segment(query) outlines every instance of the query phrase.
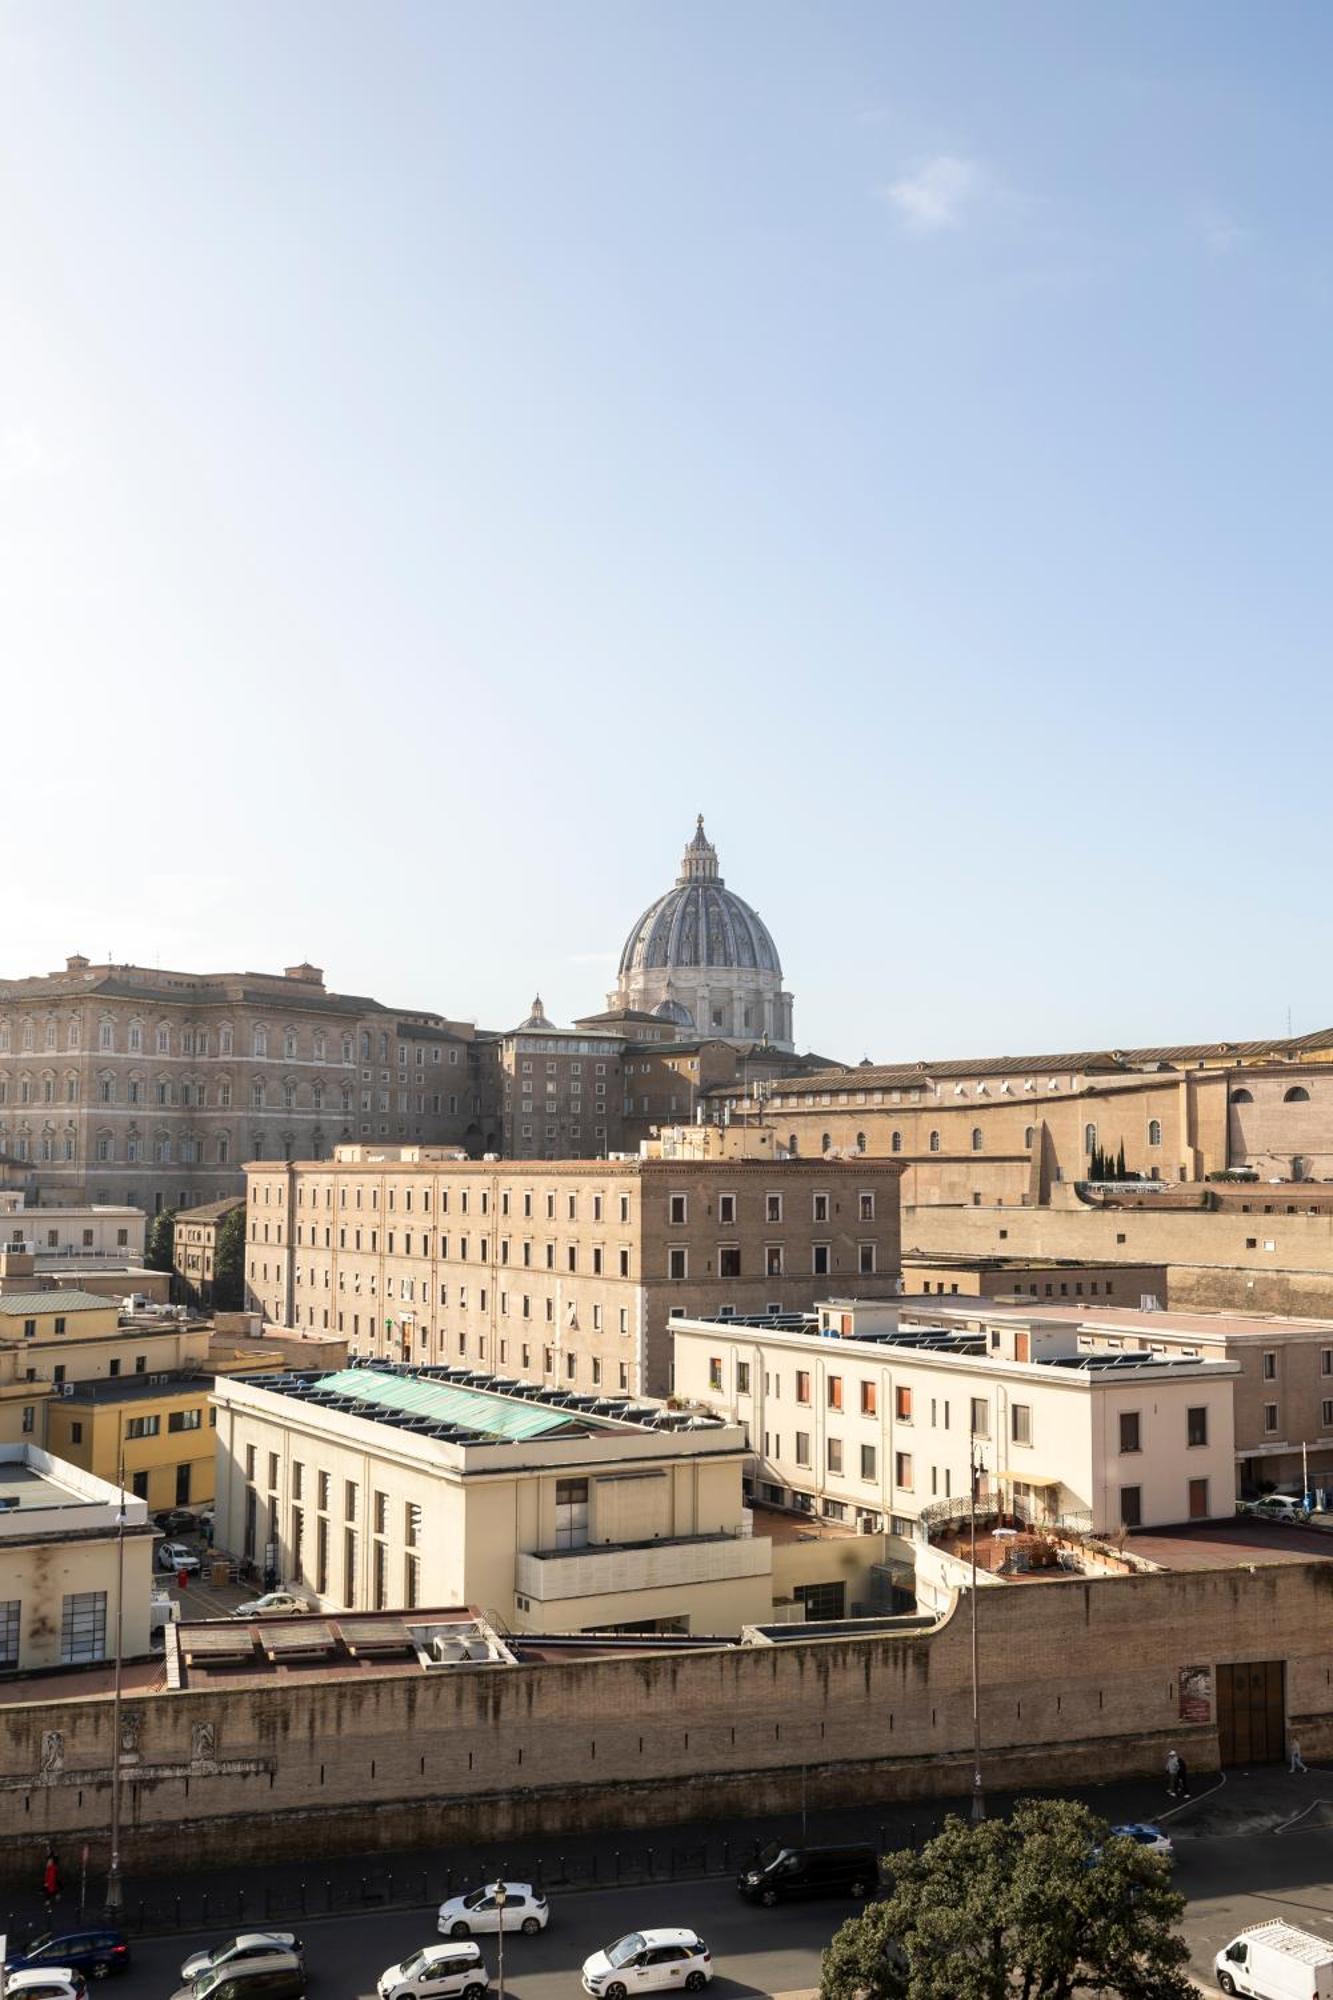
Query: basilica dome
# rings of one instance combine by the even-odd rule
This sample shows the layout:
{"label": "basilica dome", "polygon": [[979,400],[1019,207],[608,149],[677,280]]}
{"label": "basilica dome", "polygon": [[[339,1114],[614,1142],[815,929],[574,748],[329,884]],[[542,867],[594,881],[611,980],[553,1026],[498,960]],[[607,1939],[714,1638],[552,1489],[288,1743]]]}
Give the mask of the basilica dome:
{"label": "basilica dome", "polygon": [[791,996],[782,992],[782,967],[774,940],[755,910],[722,881],[715,847],[707,838],[700,815],[674,886],[647,908],[628,935],[620,958],[618,984],[610,1004],[652,1013],[680,1030],[742,1041],[767,1039],[777,1046],[791,1045]]}
{"label": "basilica dome", "polygon": [[681,872],[673,888],[650,905],[629,934],[618,965],[621,978],[640,970],[670,968],[745,968],[767,972],[781,979],[781,964],[772,937],[754,909],[725,885],[718,871],[716,850],[706,837],[701,815],[694,836],[685,851]]}

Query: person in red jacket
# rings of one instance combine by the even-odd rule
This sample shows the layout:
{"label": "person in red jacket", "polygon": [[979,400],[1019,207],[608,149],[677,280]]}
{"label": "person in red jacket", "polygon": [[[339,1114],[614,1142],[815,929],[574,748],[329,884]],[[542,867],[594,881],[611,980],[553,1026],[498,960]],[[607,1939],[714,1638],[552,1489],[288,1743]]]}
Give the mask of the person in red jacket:
{"label": "person in red jacket", "polygon": [[48,1849],[42,1873],[42,1892],[46,1902],[49,1916],[51,1907],[60,1894],[61,1881],[58,1863],[54,1851]]}

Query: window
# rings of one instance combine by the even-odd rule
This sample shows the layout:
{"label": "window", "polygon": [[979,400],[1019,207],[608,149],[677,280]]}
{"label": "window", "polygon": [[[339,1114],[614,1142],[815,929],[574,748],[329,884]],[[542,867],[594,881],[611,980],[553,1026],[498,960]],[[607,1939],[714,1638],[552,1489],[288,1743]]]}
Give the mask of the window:
{"label": "window", "polygon": [[668,1252],[668,1278],[672,1280],[685,1280],[688,1274],[688,1251],[683,1248],[671,1248]]}
{"label": "window", "polygon": [[828,1408],[834,1410],[841,1410],[843,1406],[843,1385],[841,1376],[831,1375],[826,1378],[826,1399]]}
{"label": "window", "polygon": [[74,1664],[100,1661],[106,1657],[106,1592],[85,1592],[64,1596],[62,1603],[61,1640],[61,1664]]}
{"label": "window", "polygon": [[940,1134],[937,1130],[932,1130],[929,1135],[928,1145],[930,1153],[939,1153],[941,1149]]}
{"label": "window", "polygon": [[688,1217],[688,1199],[685,1193],[674,1193],[669,1196],[669,1222],[674,1225],[683,1225],[687,1223]]}
{"label": "window", "polygon": [[1333,1428],[1333,1399],[1324,1399],[1322,1403],[1322,1427],[1326,1432]]}
{"label": "window", "polygon": [[1276,1435],[1278,1428],[1278,1405],[1274,1403],[1266,1403],[1263,1407],[1263,1426],[1265,1434]]}
{"label": "window", "polygon": [[828,1276],[830,1268],[830,1246],[825,1243],[817,1243],[812,1246],[812,1275],[819,1277]]}
{"label": "window", "polygon": [[168,1418],[168,1432],[175,1433],[194,1431],[202,1428],[202,1408],[195,1408],[170,1412]]}
{"label": "window", "polygon": [[1285,1092],[1283,1098],[1284,1103],[1310,1102],[1309,1090],[1300,1085],[1294,1085]]}
{"label": "window", "polygon": [[1084,1151],[1090,1155],[1096,1151],[1098,1140],[1097,1125],[1090,1123],[1084,1127]]}
{"label": "window", "polygon": [[1141,1449],[1140,1417],[1138,1412],[1121,1412],[1119,1416],[1119,1449],[1121,1454],[1139,1453]]}
{"label": "window", "polygon": [[718,1277],[723,1278],[739,1278],[741,1274],[741,1254],[740,1247],[736,1245],[721,1245],[718,1251]]}
{"label": "window", "polygon": [[859,1219],[863,1222],[875,1220],[875,1194],[871,1191],[862,1191],[859,1195]]}
{"label": "window", "polygon": [[1149,1121],[1148,1132],[1148,1143],[1150,1147],[1159,1147],[1162,1142],[1162,1129],[1160,1120],[1153,1119]]}
{"label": "window", "polygon": [[737,1362],[736,1367],[736,1390],[738,1395],[744,1395],[748,1396],[751,1392],[751,1364],[747,1362]]}
{"label": "window", "polygon": [[862,1415],[872,1416],[877,1414],[877,1383],[873,1380],[863,1380],[860,1384],[860,1410]]}
{"label": "window", "polygon": [[126,1436],[131,1439],[154,1437],[160,1433],[160,1416],[156,1413],[129,1417],[126,1426]]}
{"label": "window", "polygon": [[1187,1445],[1192,1446],[1206,1446],[1208,1441],[1208,1413],[1206,1405],[1187,1409]]}
{"label": "window", "polygon": [[911,1454],[899,1452],[895,1456],[895,1485],[903,1490],[910,1491],[913,1487],[913,1466]]}
{"label": "window", "polygon": [[566,1479],[556,1481],[555,1520],[555,1545],[558,1550],[585,1546],[588,1541],[588,1481],[584,1479]]}
{"label": "window", "polygon": [[1122,1525],[1128,1529],[1138,1528],[1142,1521],[1141,1498],[1141,1489],[1138,1485],[1120,1487],[1120,1515]]}
{"label": "window", "polygon": [[21,1600],[16,1599],[0,1602],[0,1669],[16,1668],[19,1661],[19,1648]]}
{"label": "window", "polygon": [[731,1226],[735,1224],[736,1216],[736,1198],[734,1194],[729,1193],[718,1196],[718,1221],[721,1226]]}
{"label": "window", "polygon": [[898,1386],[895,1391],[895,1414],[898,1420],[904,1422],[911,1422],[913,1414],[912,1401],[912,1391],[910,1387]]}
{"label": "window", "polygon": [[784,1268],[784,1254],[782,1245],[768,1245],[765,1249],[765,1274],[770,1277],[782,1277]]}
{"label": "window", "polygon": [[800,1404],[811,1404],[811,1376],[808,1371],[798,1370],[796,1374],[796,1401]]}
{"label": "window", "polygon": [[890,1147],[891,1152],[895,1154],[902,1152],[902,1134],[900,1130],[894,1129],[891,1134]]}
{"label": "window", "polygon": [[1275,1380],[1277,1373],[1277,1357],[1275,1351],[1267,1351],[1263,1353],[1262,1371],[1264,1380]]}
{"label": "window", "polygon": [[356,1482],[348,1480],[344,1482],[344,1517],[346,1521],[354,1521],[357,1517],[357,1506],[358,1490]]}
{"label": "window", "polygon": [[710,1357],[708,1366],[709,1384],[710,1389],[721,1390],[723,1385],[722,1378],[722,1361],[720,1357]]}
{"label": "window", "polygon": [[1254,1100],[1251,1092],[1244,1088],[1237,1088],[1230,1093],[1230,1104],[1251,1104]]}
{"label": "window", "polygon": [[1012,1425],[1011,1429],[1012,1441],[1019,1444],[1029,1445],[1031,1441],[1031,1406],[1016,1403],[1011,1406]]}
{"label": "window", "polygon": [[984,1147],[984,1134],[982,1128],[973,1128],[971,1135],[971,1147],[974,1152],[981,1152]]}
{"label": "window", "polygon": [[827,1193],[820,1192],[813,1195],[812,1200],[812,1218],[815,1223],[827,1223],[829,1219],[829,1198]]}
{"label": "window", "polygon": [[811,1463],[811,1437],[809,1432],[797,1431],[795,1435],[795,1461],[798,1467],[809,1467]]}
{"label": "window", "polygon": [[771,1223],[782,1223],[782,1194],[768,1193],[765,1198],[766,1204],[766,1222]]}
{"label": "window", "polygon": [[826,1442],[827,1471],[833,1474],[841,1474],[843,1470],[843,1448],[841,1439],[829,1437]]}
{"label": "window", "polygon": [[874,1480],[877,1476],[877,1460],[876,1447],[872,1444],[863,1443],[860,1447],[860,1472],[862,1480]]}

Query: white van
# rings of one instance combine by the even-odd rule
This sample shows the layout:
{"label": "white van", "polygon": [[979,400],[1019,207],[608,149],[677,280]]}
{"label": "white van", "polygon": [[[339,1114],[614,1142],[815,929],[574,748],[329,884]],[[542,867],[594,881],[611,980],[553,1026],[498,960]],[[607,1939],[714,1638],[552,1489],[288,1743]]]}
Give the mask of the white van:
{"label": "white van", "polygon": [[1254,2000],[1333,2000],[1333,1943],[1275,1918],[1247,1928],[1216,1955],[1215,1968],[1218,1985],[1226,1995],[1254,1996]]}

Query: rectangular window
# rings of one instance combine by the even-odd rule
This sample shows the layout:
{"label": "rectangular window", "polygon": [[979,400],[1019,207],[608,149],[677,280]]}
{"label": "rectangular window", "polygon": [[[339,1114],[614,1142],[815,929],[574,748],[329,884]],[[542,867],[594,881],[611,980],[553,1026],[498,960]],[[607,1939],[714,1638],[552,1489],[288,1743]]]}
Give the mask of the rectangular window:
{"label": "rectangular window", "polygon": [[558,1550],[586,1546],[588,1539],[588,1504],[589,1482],[585,1479],[565,1479],[556,1481],[555,1516],[555,1545]]}
{"label": "rectangular window", "polygon": [[900,1452],[895,1455],[895,1485],[903,1490],[910,1491],[913,1487],[913,1467],[911,1454]]}
{"label": "rectangular window", "polygon": [[747,1362],[737,1362],[736,1367],[736,1384],[737,1394],[748,1396],[751,1392],[751,1364]]}
{"label": "rectangular window", "polygon": [[1011,1409],[1012,1423],[1011,1432],[1013,1443],[1031,1445],[1031,1406],[1015,1403]]}
{"label": "rectangular window", "polygon": [[1121,1522],[1124,1527],[1131,1529],[1139,1527],[1142,1519],[1141,1504],[1141,1489],[1138,1485],[1120,1487],[1120,1510]]}
{"label": "rectangular window", "polygon": [[722,1386],[722,1361],[720,1357],[710,1357],[708,1366],[709,1384],[710,1389],[721,1390]]}
{"label": "rectangular window", "polygon": [[358,1488],[355,1482],[349,1480],[344,1482],[344,1519],[349,1522],[357,1520],[357,1506]]}
{"label": "rectangular window", "polygon": [[1278,1428],[1278,1405],[1274,1403],[1266,1403],[1263,1407],[1263,1424],[1264,1432],[1269,1435],[1276,1435]]}
{"label": "rectangular window", "polygon": [[142,1415],[129,1418],[126,1425],[126,1436],[131,1439],[153,1437],[160,1434],[160,1416],[155,1413],[148,1415]]}
{"label": "rectangular window", "polygon": [[19,1661],[19,1651],[21,1600],[16,1599],[0,1602],[0,1669],[17,1668]]}
{"label": "rectangular window", "polygon": [[1277,1372],[1277,1357],[1275,1352],[1268,1351],[1263,1354],[1262,1372],[1264,1380],[1275,1380]]}
{"label": "rectangular window", "polygon": [[861,1474],[862,1480],[874,1480],[877,1476],[877,1460],[876,1447],[872,1444],[864,1444],[860,1446]]}
{"label": "rectangular window", "polygon": [[782,1246],[776,1245],[767,1245],[765,1251],[765,1269],[767,1277],[782,1277],[784,1268],[784,1255]]}
{"label": "rectangular window", "polygon": [[320,1517],[317,1521],[317,1553],[316,1586],[317,1593],[322,1596],[328,1593],[329,1563],[329,1524],[326,1518]]}
{"label": "rectangular window", "polygon": [[352,1527],[346,1527],[344,1535],[344,1552],[343,1603],[349,1608],[355,1608],[357,1601],[357,1575],[358,1569],[357,1552],[358,1532]]}
{"label": "rectangular window", "polygon": [[1187,1445],[1192,1446],[1206,1446],[1208,1441],[1208,1412],[1206,1406],[1188,1408],[1187,1413]]}
{"label": "rectangular window", "polygon": [[812,1201],[812,1220],[817,1224],[827,1223],[829,1219],[829,1198],[827,1194],[822,1192],[813,1194]]}
{"label": "rectangular window", "polygon": [[801,1467],[809,1467],[811,1463],[811,1440],[810,1433],[797,1430],[795,1434],[795,1463]]}
{"label": "rectangular window", "polygon": [[373,1497],[374,1532],[378,1535],[387,1534],[388,1506],[388,1493],[376,1490]]}
{"label": "rectangular window", "polygon": [[62,1603],[61,1638],[61,1664],[77,1664],[99,1661],[106,1658],[106,1592],[85,1592],[64,1596]]}
{"label": "rectangular window", "polygon": [[862,1191],[859,1195],[859,1219],[864,1222],[873,1220],[875,1216],[875,1194],[870,1191]]}
{"label": "rectangular window", "polygon": [[797,1404],[809,1404],[811,1400],[811,1374],[807,1371],[797,1370],[795,1379],[796,1385],[795,1392]]}
{"label": "rectangular window", "polygon": [[170,1412],[168,1418],[168,1432],[180,1432],[193,1431],[202,1428],[202,1409],[193,1409]]}
{"label": "rectangular window", "polygon": [[1138,1412],[1120,1412],[1119,1417],[1119,1449],[1121,1454],[1136,1454],[1141,1451],[1140,1416]]}
{"label": "rectangular window", "polygon": [[328,1511],[330,1504],[331,1475],[325,1471],[319,1471],[318,1476],[318,1506],[321,1511]]}
{"label": "rectangular window", "polygon": [[1333,1429],[1333,1399],[1325,1399],[1322,1403],[1322,1425],[1325,1431]]}
{"label": "rectangular window", "polygon": [[829,1409],[841,1410],[843,1406],[843,1385],[841,1376],[830,1375],[826,1379],[826,1402]]}
{"label": "rectangular window", "polygon": [[668,1252],[668,1278],[675,1281],[686,1280],[688,1273],[688,1251],[683,1248],[671,1248]]}
{"label": "rectangular window", "polygon": [[985,1398],[970,1398],[970,1426],[972,1437],[985,1438],[990,1435],[989,1406]]}
{"label": "rectangular window", "polygon": [[687,1223],[688,1200],[685,1193],[674,1193],[669,1196],[669,1222],[674,1225],[683,1225]]}
{"label": "rectangular window", "polygon": [[830,1246],[824,1243],[812,1244],[812,1274],[818,1277],[823,1277],[829,1275],[830,1265]]}
{"label": "rectangular window", "polygon": [[768,1193],[766,1199],[765,1219],[769,1223],[780,1223],[782,1219],[782,1195],[775,1193]]}
{"label": "rectangular window", "polygon": [[741,1277],[741,1253],[739,1245],[722,1245],[718,1251],[718,1277],[724,1279],[737,1279]]}
{"label": "rectangular window", "polygon": [[734,1226],[736,1218],[736,1197],[732,1192],[718,1196],[718,1221],[721,1226]]}
{"label": "rectangular window", "polygon": [[858,1245],[858,1267],[860,1275],[873,1275],[876,1270],[876,1245],[870,1241]]}
{"label": "rectangular window", "polygon": [[833,1474],[841,1474],[843,1470],[843,1447],[840,1439],[830,1437],[826,1440],[827,1470]]}
{"label": "rectangular window", "polygon": [[913,1415],[912,1391],[910,1387],[898,1386],[895,1391],[895,1413],[898,1421],[905,1422],[912,1422]]}
{"label": "rectangular window", "polygon": [[873,1416],[877,1414],[877,1383],[873,1380],[863,1380],[860,1385],[860,1407],[862,1415]]}

